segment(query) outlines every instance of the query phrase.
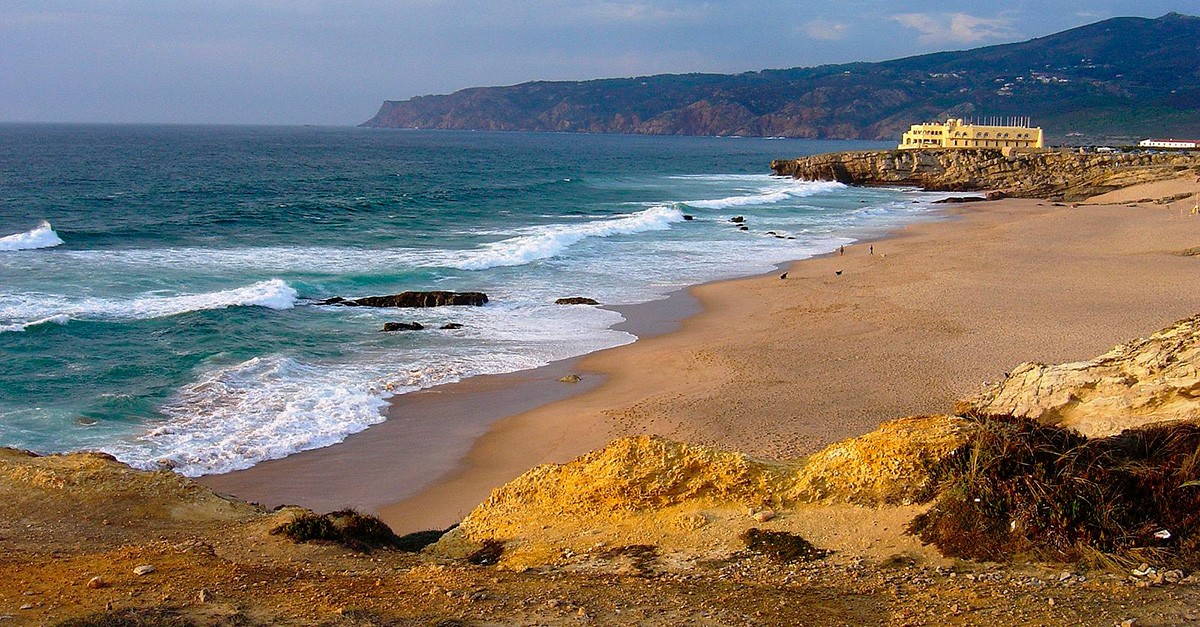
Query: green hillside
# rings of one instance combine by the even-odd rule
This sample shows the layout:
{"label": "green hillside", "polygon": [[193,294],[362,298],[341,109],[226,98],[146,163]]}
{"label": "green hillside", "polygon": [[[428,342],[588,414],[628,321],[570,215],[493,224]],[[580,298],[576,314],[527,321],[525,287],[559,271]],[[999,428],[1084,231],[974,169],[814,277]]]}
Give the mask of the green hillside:
{"label": "green hillside", "polygon": [[1155,135],[1200,137],[1200,18],[1172,13],[1157,19],[1115,18],[1025,42],[917,56],[877,63],[857,63],[731,74],[684,74],[568,82],[533,82],[510,86],[470,88],[450,94],[385,102],[376,116],[363,125],[378,127],[703,135],[779,136],[811,138],[895,139],[912,123],[940,118],[1027,115],[1046,130],[1049,139],[1116,140]]}

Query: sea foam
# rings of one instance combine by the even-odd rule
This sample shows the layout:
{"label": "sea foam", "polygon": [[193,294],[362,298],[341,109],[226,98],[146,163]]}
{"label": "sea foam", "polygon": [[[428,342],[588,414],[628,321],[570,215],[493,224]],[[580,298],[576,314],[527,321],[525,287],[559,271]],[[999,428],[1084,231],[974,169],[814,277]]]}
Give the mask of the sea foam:
{"label": "sea foam", "polygon": [[49,222],[43,221],[38,227],[26,232],[0,237],[0,251],[13,251],[28,250],[54,247],[65,243],[52,228]]}

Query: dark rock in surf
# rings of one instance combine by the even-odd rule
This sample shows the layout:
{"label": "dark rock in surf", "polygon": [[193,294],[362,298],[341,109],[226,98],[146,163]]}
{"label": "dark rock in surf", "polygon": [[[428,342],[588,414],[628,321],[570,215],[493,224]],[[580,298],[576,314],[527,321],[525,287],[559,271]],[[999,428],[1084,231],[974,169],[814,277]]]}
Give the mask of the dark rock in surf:
{"label": "dark rock in surf", "polygon": [[388,322],[384,324],[382,332],[408,331],[422,330],[425,328],[422,324],[415,322]]}
{"label": "dark rock in surf", "polygon": [[963,197],[950,197],[932,202],[934,204],[953,204],[985,201],[987,199],[983,197],[973,196],[967,196]]}
{"label": "dark rock in surf", "polygon": [[568,297],[566,298],[560,298],[555,301],[555,304],[562,305],[599,305],[600,303],[593,299],[585,297]]}
{"label": "dark rock in surf", "polygon": [[331,305],[377,307],[395,307],[404,308],[450,306],[482,306],[488,302],[488,296],[481,292],[419,291],[407,291],[399,294],[380,296],[371,296],[355,299],[347,299],[340,297],[336,297],[317,302],[316,305]]}
{"label": "dark rock in surf", "polygon": [[454,330],[463,328],[463,324],[459,323],[447,323],[438,328],[442,330]]}
{"label": "dark rock in surf", "polygon": [[730,222],[740,224],[740,223],[744,223],[745,219],[744,216],[738,216],[734,217],[730,219]]}
{"label": "dark rock in surf", "polygon": [[689,214],[683,214],[683,218],[685,221],[689,221],[694,220],[694,216]]}

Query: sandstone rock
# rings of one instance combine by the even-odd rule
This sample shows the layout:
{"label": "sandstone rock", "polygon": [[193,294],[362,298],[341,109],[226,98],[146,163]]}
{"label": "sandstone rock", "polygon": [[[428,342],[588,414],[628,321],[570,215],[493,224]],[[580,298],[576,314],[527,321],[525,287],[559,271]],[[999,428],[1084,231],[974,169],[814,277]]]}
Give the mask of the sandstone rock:
{"label": "sandstone rock", "polygon": [[1147,338],[1131,341],[1089,361],[1052,365],[1025,363],[1018,366],[1002,381],[974,397],[961,402],[955,409],[960,413],[977,413],[983,415],[1011,415],[1071,428],[1089,437],[1107,437],[1128,429],[1159,423],[1200,420],[1200,315],[1179,321]]}
{"label": "sandstone rock", "polygon": [[140,565],[134,568],[133,571],[134,574],[140,576],[146,575],[155,572],[154,566],[147,564],[145,565]]}
{"label": "sandstone rock", "polygon": [[340,297],[336,297],[317,302],[317,305],[361,306],[372,307],[397,307],[404,308],[450,306],[482,306],[488,302],[488,296],[481,292],[419,291],[407,291],[399,294],[382,296],[371,296],[355,299],[347,299]]}
{"label": "sandstone rock", "polygon": [[775,518],[777,514],[774,510],[766,509],[767,510],[756,511],[750,514],[751,518],[760,523],[769,521]]}
{"label": "sandstone rock", "polygon": [[214,599],[213,593],[206,589],[201,589],[197,596],[197,601],[200,603],[206,603]]}
{"label": "sandstone rock", "polygon": [[555,304],[560,305],[599,305],[599,302],[590,298],[577,296],[575,297],[570,297],[560,298],[555,301]]}
{"label": "sandstone rock", "polygon": [[85,584],[87,588],[94,589],[98,589],[102,588],[107,587],[107,583],[102,577],[98,576],[94,576],[88,580]]}
{"label": "sandstone rock", "polygon": [[384,332],[406,331],[413,330],[422,330],[425,328],[422,324],[415,322],[386,322],[381,331]]}
{"label": "sandstone rock", "polygon": [[570,374],[565,376],[558,379],[559,382],[568,383],[577,383],[581,381],[580,375],[576,374]]}

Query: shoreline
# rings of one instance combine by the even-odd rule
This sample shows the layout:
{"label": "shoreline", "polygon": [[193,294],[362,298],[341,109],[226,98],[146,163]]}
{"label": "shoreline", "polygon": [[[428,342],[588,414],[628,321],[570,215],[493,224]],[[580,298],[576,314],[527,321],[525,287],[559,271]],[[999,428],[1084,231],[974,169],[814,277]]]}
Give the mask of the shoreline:
{"label": "shoreline", "polygon": [[[335,445],[260,464],[249,470],[201,478],[200,482],[253,501],[263,486],[278,492],[281,481],[309,507],[326,510],[353,505],[376,512],[399,533],[454,524],[499,486],[540,463],[566,461],[625,435],[651,433],[777,459],[809,454],[832,442],[863,434],[886,420],[912,414],[949,411],[951,402],[1023,361],[1066,361],[1085,358],[1195,312],[1192,303],[1175,288],[1190,261],[1153,246],[1171,246],[1154,225],[1175,216],[1172,206],[1145,206],[1132,216],[1126,199],[1078,211],[1046,201],[1010,199],[996,202],[943,206],[936,221],[920,222],[853,244],[844,257],[828,254],[789,263],[789,280],[779,281],[778,272],[701,284],[672,294],[688,294],[698,311],[688,316],[659,315],[659,334],[643,331],[636,342],[527,371],[474,378],[393,398],[388,420]],[[1109,261],[1139,259],[1129,277],[1117,277],[1125,301],[1116,306],[1105,282],[1113,273],[1089,257],[1096,250]],[[426,438],[419,442],[388,438],[407,412],[425,412]],[[446,432],[447,421],[469,439],[452,454],[421,445]],[[1186,230],[1172,229],[1180,249],[1200,244],[1199,220]],[[625,317],[633,325],[666,301],[650,301]],[[584,375],[581,384],[560,384],[556,378],[572,372]],[[417,465],[405,450],[425,455]],[[398,458],[414,471],[398,472]],[[272,486],[245,480],[255,474]]]}

